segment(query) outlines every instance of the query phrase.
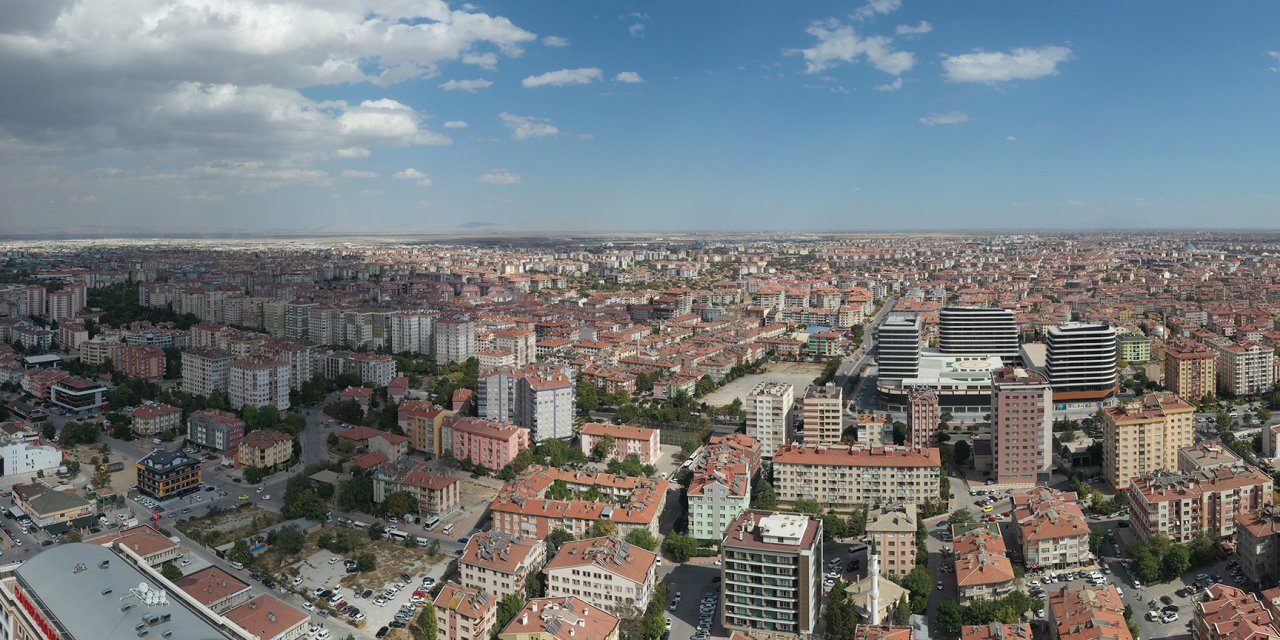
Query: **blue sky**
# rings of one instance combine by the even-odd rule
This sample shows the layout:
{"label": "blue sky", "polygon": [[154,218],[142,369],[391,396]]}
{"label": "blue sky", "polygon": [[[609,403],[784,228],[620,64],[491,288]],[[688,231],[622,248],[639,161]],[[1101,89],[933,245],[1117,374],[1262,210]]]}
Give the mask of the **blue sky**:
{"label": "blue sky", "polygon": [[1272,3],[1163,3],[745,2],[494,2],[469,5],[407,0],[285,0],[270,6],[248,0],[128,0],[112,9],[85,0],[60,0],[7,7],[0,21],[0,83],[15,90],[0,105],[0,223],[10,229],[453,232],[466,223],[491,223],[504,230],[788,230],[1215,227],[1274,228],[1280,212],[1276,106],[1280,91],[1280,7]]}

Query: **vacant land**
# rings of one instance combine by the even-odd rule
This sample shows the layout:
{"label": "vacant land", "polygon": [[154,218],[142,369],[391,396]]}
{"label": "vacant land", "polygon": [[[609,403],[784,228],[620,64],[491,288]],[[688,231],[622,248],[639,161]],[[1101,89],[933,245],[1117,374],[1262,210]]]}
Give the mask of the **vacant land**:
{"label": "vacant land", "polygon": [[706,396],[704,400],[708,405],[721,406],[730,404],[735,398],[745,401],[746,396],[759,382],[779,382],[792,385],[797,398],[801,397],[806,387],[817,377],[821,375],[824,365],[819,363],[774,362],[766,365],[763,374],[749,374],[736,380]]}

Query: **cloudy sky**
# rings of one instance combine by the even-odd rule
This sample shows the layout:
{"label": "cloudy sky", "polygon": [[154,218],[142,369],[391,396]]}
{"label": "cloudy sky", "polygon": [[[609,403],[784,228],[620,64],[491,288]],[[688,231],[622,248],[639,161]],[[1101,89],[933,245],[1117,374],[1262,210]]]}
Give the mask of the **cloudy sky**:
{"label": "cloudy sky", "polygon": [[446,2],[405,0],[0,0],[0,231],[88,230],[341,231],[452,232],[471,222],[540,230],[802,230],[1147,227],[1276,227],[1280,216],[1280,4],[1177,2],[750,2]]}

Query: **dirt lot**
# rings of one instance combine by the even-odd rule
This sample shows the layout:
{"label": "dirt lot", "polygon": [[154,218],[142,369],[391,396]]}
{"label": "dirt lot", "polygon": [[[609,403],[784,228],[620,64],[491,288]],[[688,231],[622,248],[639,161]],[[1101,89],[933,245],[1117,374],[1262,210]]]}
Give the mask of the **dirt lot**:
{"label": "dirt lot", "polygon": [[225,542],[237,540],[247,536],[257,534],[263,529],[282,521],[282,516],[251,504],[247,507],[228,510],[215,515],[198,518],[177,527],[189,537],[210,547],[216,546]]}
{"label": "dirt lot", "polygon": [[708,405],[719,406],[729,405],[736,398],[745,401],[746,396],[758,383],[766,381],[787,383],[793,386],[796,398],[802,397],[806,387],[811,384],[813,379],[821,375],[824,365],[819,363],[774,362],[766,365],[764,373],[747,375],[732,382],[705,397],[705,401]]}

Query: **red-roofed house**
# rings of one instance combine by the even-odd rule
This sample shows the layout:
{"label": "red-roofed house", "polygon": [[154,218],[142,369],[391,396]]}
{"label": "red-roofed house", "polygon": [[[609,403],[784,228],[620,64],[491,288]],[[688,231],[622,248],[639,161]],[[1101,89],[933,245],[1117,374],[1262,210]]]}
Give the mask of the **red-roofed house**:
{"label": "red-roofed house", "polygon": [[408,448],[409,438],[363,426],[359,426],[338,432],[338,437],[352,441],[359,447],[363,446],[371,453],[382,453],[388,461],[395,462],[408,454]]}
{"label": "red-roofed house", "polygon": [[495,422],[480,418],[464,417],[456,414],[444,420],[442,428],[442,438],[444,446],[457,460],[466,460],[494,471],[499,471],[513,460],[520,451],[530,446],[529,430],[515,425]]}
{"label": "red-roofed house", "polygon": [[305,635],[310,616],[295,608],[268,594],[262,594],[245,603],[226,612],[223,616],[259,640],[292,640]]}
{"label": "red-roofed house", "polygon": [[584,454],[591,455],[597,443],[607,436],[612,437],[615,445],[608,459],[621,460],[635,454],[643,464],[656,464],[661,455],[658,430],[632,426],[601,423],[587,423],[580,427],[580,448]]}
{"label": "red-roofed house", "polygon": [[366,387],[348,387],[340,391],[339,401],[356,400],[364,410],[368,410],[369,405],[372,398],[373,389]]}

